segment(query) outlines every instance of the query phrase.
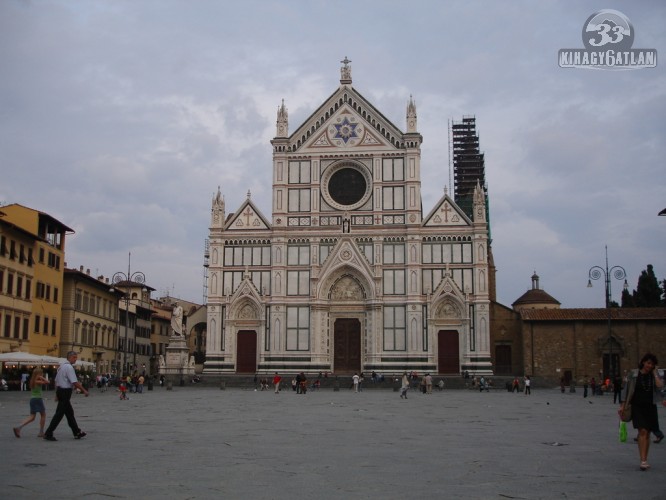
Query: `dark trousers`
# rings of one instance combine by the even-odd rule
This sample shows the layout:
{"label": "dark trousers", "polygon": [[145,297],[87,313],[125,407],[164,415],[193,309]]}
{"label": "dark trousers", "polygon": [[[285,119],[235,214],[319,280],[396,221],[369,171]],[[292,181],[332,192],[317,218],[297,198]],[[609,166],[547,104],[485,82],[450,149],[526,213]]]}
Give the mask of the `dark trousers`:
{"label": "dark trousers", "polygon": [[622,400],[621,391],[614,391],[614,398],[613,403],[615,403],[617,398],[620,405],[622,402]]}
{"label": "dark trousers", "polygon": [[67,420],[68,425],[71,429],[75,437],[80,433],[80,429],[77,424],[74,414],[74,411],[70,401],[72,393],[72,389],[57,388],[56,393],[58,401],[57,407],[54,415],[48,427],[44,433],[48,436],[52,436],[55,430],[64,416]]}

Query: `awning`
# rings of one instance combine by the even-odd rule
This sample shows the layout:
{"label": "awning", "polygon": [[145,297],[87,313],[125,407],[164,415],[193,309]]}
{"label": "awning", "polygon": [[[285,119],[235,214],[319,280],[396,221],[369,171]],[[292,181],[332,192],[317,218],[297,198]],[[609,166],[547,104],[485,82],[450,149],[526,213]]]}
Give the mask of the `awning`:
{"label": "awning", "polygon": [[[13,352],[9,353],[0,353],[0,362],[5,363],[12,363],[22,365],[59,365],[66,362],[66,358],[60,358],[44,355],[38,355],[25,352]],[[78,368],[95,368],[95,363],[81,360],[77,360],[74,366]]]}
{"label": "awning", "polygon": [[43,355],[38,355],[25,352],[12,352],[10,353],[4,353],[0,354],[0,362],[5,363],[14,363],[24,365],[34,365],[57,364],[61,364],[61,359],[55,357]]}

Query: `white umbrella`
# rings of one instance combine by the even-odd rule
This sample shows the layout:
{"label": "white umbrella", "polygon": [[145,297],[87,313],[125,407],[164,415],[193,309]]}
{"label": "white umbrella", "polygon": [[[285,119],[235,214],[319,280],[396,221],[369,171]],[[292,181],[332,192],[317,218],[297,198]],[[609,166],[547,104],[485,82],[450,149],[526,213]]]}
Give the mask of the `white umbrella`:
{"label": "white umbrella", "polygon": [[9,353],[4,353],[0,354],[0,362],[5,363],[14,363],[26,365],[53,364],[59,364],[58,358],[33,354],[25,352],[13,352]]}
{"label": "white umbrella", "polygon": [[[40,355],[23,352],[12,352],[10,353],[0,353],[0,362],[5,363],[13,363],[21,365],[59,365],[65,363],[67,358],[61,358],[45,355]],[[96,367],[95,363],[81,360],[77,360],[74,365],[75,367],[92,368]]]}

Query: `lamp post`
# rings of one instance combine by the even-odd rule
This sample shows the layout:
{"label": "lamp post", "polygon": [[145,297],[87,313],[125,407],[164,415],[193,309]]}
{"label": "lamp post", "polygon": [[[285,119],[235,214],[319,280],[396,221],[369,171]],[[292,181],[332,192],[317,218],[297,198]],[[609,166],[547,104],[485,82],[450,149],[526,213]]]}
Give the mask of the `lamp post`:
{"label": "lamp post", "polygon": [[117,272],[112,276],[112,284],[115,285],[124,282],[126,290],[124,296],[126,316],[125,317],[125,327],[123,353],[123,365],[122,370],[123,376],[126,375],[125,370],[126,370],[128,335],[129,310],[130,296],[130,283],[136,283],[142,285],[145,283],[145,274],[140,271],[131,272],[131,253],[128,254],[128,266],[127,273]]}
{"label": "lamp post", "polygon": [[626,271],[622,266],[614,266],[609,269],[608,262],[608,257],[607,246],[605,246],[605,267],[598,266],[594,266],[589,269],[588,289],[592,287],[592,280],[600,280],[603,276],[605,283],[605,305],[608,315],[608,332],[609,354],[609,376],[614,382],[615,374],[615,369],[613,361],[613,340],[611,328],[611,276],[615,279],[620,280],[624,279],[624,289],[627,290]]}

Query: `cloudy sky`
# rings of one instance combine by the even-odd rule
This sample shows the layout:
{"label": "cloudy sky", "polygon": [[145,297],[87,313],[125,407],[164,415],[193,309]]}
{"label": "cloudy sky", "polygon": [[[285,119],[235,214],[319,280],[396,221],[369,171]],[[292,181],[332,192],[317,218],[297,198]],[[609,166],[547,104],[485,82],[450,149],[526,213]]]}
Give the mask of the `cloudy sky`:
{"label": "cloudy sky", "polygon": [[[589,267],[604,264],[604,246],[608,244],[609,264],[625,267],[632,290],[642,269],[653,263],[658,278],[665,279],[666,218],[656,214],[666,207],[666,63],[637,71],[602,71],[559,68],[558,49],[583,47],[581,32],[587,17],[601,9],[619,9],[631,20],[635,31],[633,48],[653,48],[666,59],[666,5],[662,2],[450,1],[339,0],[147,1],[0,1],[0,204],[17,203],[49,213],[76,231],[67,241],[66,258],[69,268],[83,266],[102,276],[127,270],[128,252],[132,253],[132,271],[142,270],[156,293],[201,302],[203,291],[203,251],[208,232],[212,196],[220,184],[228,212],[237,209],[249,191],[266,216],[271,216],[271,139],[275,134],[276,109],[284,98],[293,132],[339,85],[341,58],[350,57],[354,87],[404,131],[405,108],[411,94],[416,102],[422,145],[423,210],[427,214],[449,184],[447,121],[475,114],[486,163],[499,302],[509,305],[531,286],[530,276],[536,270],[542,287],[567,307],[598,307],[604,303],[603,282],[586,289]],[[621,282],[613,282],[614,299],[619,300]]]}

